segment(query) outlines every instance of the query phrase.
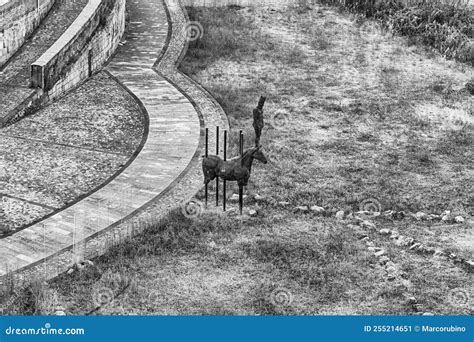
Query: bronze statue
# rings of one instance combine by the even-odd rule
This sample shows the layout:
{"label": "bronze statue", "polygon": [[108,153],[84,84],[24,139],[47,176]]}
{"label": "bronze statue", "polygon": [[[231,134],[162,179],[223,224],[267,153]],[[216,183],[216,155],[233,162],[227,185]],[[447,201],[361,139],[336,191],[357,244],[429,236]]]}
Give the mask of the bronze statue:
{"label": "bronze statue", "polygon": [[261,150],[261,146],[259,146],[248,150],[240,157],[234,158],[224,162],[220,157],[215,155],[206,157],[203,158],[202,165],[204,176],[204,184],[207,185],[212,180],[219,177],[227,181],[237,181],[240,189],[247,185],[250,177],[252,165],[254,159],[258,160],[265,164],[267,163],[267,159]]}
{"label": "bronze statue", "polygon": [[255,146],[258,147],[260,142],[261,133],[264,126],[263,113],[263,107],[267,97],[261,96],[258,105],[253,111],[253,125],[255,132]]}

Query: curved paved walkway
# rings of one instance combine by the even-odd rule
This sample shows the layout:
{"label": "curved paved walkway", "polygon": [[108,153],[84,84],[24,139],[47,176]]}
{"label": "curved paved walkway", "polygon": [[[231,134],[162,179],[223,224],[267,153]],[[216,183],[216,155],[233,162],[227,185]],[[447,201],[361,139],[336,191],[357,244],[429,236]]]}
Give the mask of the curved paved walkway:
{"label": "curved paved walkway", "polygon": [[202,180],[199,157],[202,151],[204,125],[228,129],[228,123],[222,110],[211,97],[191,80],[177,71],[176,67],[186,47],[186,14],[178,0],[166,0],[166,4],[153,0],[129,0],[130,23],[122,46],[106,69],[139,100],[149,116],[149,129],[146,141],[137,156],[124,171],[109,183],[83,200],[41,222],[0,241],[0,260],[4,261],[0,276],[11,275],[17,277],[16,284],[37,277],[50,278],[67,269],[75,261],[96,256],[104,252],[110,244],[121,240],[156,223],[179,204],[193,196],[202,187]]}

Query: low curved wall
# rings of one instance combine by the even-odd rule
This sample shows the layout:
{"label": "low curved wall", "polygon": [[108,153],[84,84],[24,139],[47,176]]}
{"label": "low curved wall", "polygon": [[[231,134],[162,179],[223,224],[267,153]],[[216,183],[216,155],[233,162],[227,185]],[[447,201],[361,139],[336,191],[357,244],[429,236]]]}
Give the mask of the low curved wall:
{"label": "low curved wall", "polygon": [[26,40],[33,32],[44,18],[54,4],[56,0],[10,0],[8,1],[0,1],[0,67],[21,47]]}
{"label": "low curved wall", "polygon": [[75,21],[69,28],[36,62],[31,65],[31,83],[33,87],[41,88],[45,97],[50,100],[63,94],[90,76],[104,64],[116,50],[125,29],[125,8],[126,0],[89,0],[89,2]]}

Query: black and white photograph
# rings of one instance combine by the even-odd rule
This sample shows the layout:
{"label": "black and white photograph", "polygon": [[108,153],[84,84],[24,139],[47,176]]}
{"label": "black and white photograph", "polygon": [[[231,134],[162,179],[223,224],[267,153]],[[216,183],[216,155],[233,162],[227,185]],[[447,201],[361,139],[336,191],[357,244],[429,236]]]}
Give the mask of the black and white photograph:
{"label": "black and white photograph", "polygon": [[[447,316],[472,317],[474,284],[474,1],[465,0],[0,0],[0,317],[137,316],[308,316]],[[15,341],[14,330],[1,328],[0,341]]]}

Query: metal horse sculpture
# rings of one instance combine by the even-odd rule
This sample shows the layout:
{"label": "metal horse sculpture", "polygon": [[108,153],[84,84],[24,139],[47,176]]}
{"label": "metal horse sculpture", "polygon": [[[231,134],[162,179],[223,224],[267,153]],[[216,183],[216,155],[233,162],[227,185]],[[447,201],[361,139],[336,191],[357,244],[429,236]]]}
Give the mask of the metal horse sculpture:
{"label": "metal horse sculpture", "polygon": [[255,159],[265,164],[267,163],[267,159],[261,150],[261,146],[258,147],[247,150],[242,156],[231,159],[227,161],[223,161],[220,157],[215,155],[206,157],[203,158],[202,165],[204,176],[204,183],[206,186],[209,182],[217,177],[227,181],[237,181],[240,190],[247,185],[250,177],[253,160]]}

